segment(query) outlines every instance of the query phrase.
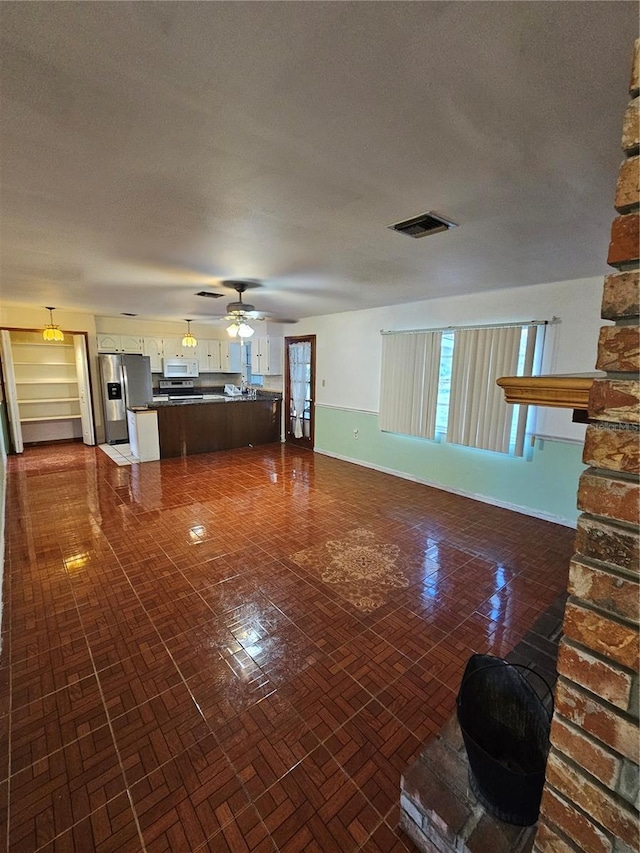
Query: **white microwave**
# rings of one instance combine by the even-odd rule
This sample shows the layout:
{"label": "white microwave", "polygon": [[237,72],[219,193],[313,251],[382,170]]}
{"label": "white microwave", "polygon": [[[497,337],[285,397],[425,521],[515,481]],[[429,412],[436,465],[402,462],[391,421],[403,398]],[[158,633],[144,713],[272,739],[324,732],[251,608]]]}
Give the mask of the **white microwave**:
{"label": "white microwave", "polygon": [[190,378],[199,376],[198,360],[185,358],[163,358],[163,376],[166,378]]}

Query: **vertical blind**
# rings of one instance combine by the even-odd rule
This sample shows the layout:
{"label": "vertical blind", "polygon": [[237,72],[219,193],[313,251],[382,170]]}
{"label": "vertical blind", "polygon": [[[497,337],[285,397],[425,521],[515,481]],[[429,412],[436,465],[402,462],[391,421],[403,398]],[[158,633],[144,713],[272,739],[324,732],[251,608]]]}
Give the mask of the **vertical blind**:
{"label": "vertical blind", "polygon": [[382,366],[379,425],[381,430],[426,438],[434,438],[441,349],[441,331],[408,333],[395,335],[385,335],[382,340]]}
{"label": "vertical blind", "polygon": [[453,358],[442,362],[442,330],[421,330],[392,333],[383,333],[380,411],[380,430],[427,438],[435,438],[438,394],[441,380],[444,401],[448,392],[448,373],[450,364],[450,386],[446,437],[448,442],[491,451],[523,456],[529,407],[508,405],[496,380],[507,375],[532,375],[535,359],[540,357],[544,339],[545,323],[462,328],[454,329]]}
{"label": "vertical blind", "polygon": [[[450,405],[446,440],[451,443],[505,453],[509,453],[514,407],[505,403],[503,391],[495,382],[499,377],[517,374],[523,326],[513,326],[500,328],[473,329],[456,331],[453,356]],[[536,329],[529,326],[523,375],[531,375]],[[516,453],[522,456],[526,415],[520,413],[516,441]]]}

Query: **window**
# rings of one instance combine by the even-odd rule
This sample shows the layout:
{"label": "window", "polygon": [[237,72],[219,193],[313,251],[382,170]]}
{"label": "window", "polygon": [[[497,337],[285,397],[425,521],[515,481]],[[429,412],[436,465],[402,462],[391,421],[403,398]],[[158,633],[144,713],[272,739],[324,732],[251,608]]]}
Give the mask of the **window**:
{"label": "window", "polygon": [[264,382],[262,375],[252,374],[251,369],[251,342],[242,340],[241,344],[242,350],[242,357],[241,368],[243,381],[248,385],[262,387]]}
{"label": "window", "polygon": [[[503,392],[496,384],[496,378],[507,375],[532,375],[534,363],[539,364],[544,336],[545,324],[475,327],[466,329],[388,334],[383,340],[382,376],[380,414],[380,425],[383,430],[431,438],[438,434],[451,443],[515,455],[523,455],[528,408],[509,405],[504,401]],[[439,335],[438,346],[431,346],[428,351],[416,345],[421,336],[430,335],[433,343]],[[425,375],[434,370],[437,362],[437,375],[429,382]]]}
{"label": "window", "polygon": [[390,334],[383,336],[379,425],[381,430],[428,438],[435,437],[436,402],[437,396],[441,333],[437,331]]}
{"label": "window", "polygon": [[449,408],[454,341],[454,332],[446,332],[442,334],[441,357],[439,375],[437,404],[436,409],[436,433],[445,434],[446,436]]}

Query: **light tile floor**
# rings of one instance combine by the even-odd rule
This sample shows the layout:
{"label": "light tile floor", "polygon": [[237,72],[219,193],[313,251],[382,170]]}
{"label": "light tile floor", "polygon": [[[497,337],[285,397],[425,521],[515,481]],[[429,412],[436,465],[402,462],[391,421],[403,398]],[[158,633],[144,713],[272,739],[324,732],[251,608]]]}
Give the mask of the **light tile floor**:
{"label": "light tile floor", "polygon": [[119,466],[125,466],[139,463],[138,458],[133,454],[129,443],[125,443],[116,445],[102,444],[97,447],[102,451]]}
{"label": "light tile floor", "polygon": [[[9,851],[340,851],[398,851],[414,849],[397,829],[400,773],[453,711],[462,669],[472,651],[507,654],[566,584],[574,531],[308,452],[276,445],[134,465],[118,465],[99,449],[73,444],[33,448],[9,460],[0,694],[0,821]],[[395,581],[379,599],[389,565]]]}

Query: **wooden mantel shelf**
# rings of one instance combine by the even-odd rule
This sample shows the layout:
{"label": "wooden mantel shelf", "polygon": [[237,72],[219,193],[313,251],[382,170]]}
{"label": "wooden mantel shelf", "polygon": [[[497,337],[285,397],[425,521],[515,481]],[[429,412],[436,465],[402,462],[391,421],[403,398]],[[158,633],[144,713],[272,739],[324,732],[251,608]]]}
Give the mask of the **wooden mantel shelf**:
{"label": "wooden mantel shelf", "polygon": [[539,376],[517,376],[503,377],[497,380],[497,384],[504,389],[506,403],[587,410],[590,390],[594,379],[605,378],[606,374],[602,372],[593,373]]}

